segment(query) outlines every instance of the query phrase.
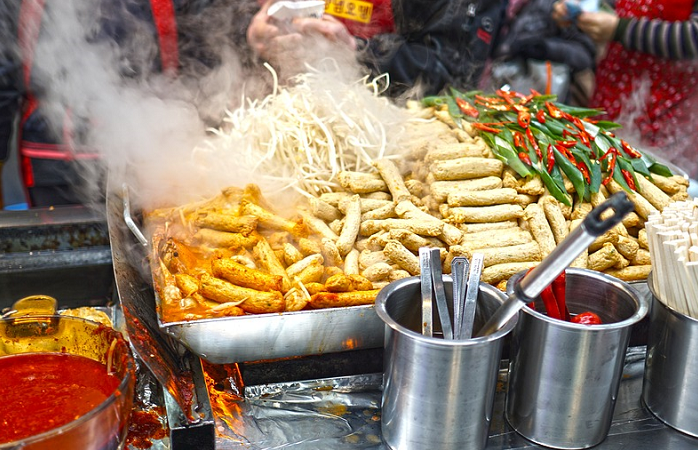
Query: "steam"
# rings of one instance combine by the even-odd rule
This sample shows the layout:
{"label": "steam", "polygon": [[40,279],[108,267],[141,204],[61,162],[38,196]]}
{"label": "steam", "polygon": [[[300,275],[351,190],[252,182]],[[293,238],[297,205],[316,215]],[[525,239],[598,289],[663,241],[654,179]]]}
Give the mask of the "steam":
{"label": "steam", "polygon": [[[182,61],[185,70],[175,78],[160,72],[156,37],[148,16],[143,18],[132,12],[142,2],[133,0],[106,2],[102,9],[96,9],[92,0],[62,0],[58,2],[47,2],[40,39],[35,52],[34,79],[41,88],[51,126],[60,134],[67,112],[75,123],[87,123],[84,149],[98,153],[112,185],[135,181],[142,198],[154,203],[170,199],[181,190],[198,187],[201,195],[209,194],[220,186],[207,186],[207,177],[191,161],[191,150],[206,137],[206,127],[222,117],[224,109],[237,101],[244,82],[238,53],[229,37],[215,31],[227,20],[232,21],[232,12],[219,8],[186,18],[177,26],[192,33],[180,50],[182,57],[194,49],[198,58]],[[84,181],[86,199],[98,199],[103,192],[102,173],[89,163],[81,172]],[[105,37],[105,28],[121,26],[118,40]],[[229,174],[231,181],[245,176],[234,172]]]}
{"label": "steam", "polygon": [[[259,8],[256,2],[229,2],[212,0],[212,5],[176,18],[180,34],[180,60],[184,69],[175,78],[161,71],[157,38],[150,16],[141,10],[150,8],[144,0],[113,0],[102,2],[87,0],[62,0],[47,3],[36,53],[33,76],[49,109],[50,126],[60,132],[67,112],[75,123],[84,123],[84,150],[96,151],[109,179],[108,187],[119,188],[124,183],[134,187],[131,194],[135,207],[155,207],[200,200],[217,194],[223,187],[260,181],[250,173],[254,162],[244,165],[240,156],[241,146],[228,142],[228,147],[215,152],[215,158],[204,158],[194,150],[210,144],[212,130],[220,127],[227,111],[233,110],[267,94],[272,81],[272,73],[262,68],[251,77],[243,66],[249,55],[240,46],[249,18]],[[353,53],[323,39],[279,56],[275,66],[283,83],[309,67],[328,71],[326,86],[351,85],[363,75]],[[86,163],[81,173],[86,200],[98,200],[104,192],[104,172]],[[328,65],[320,62],[328,54],[333,55],[333,63]]]}
{"label": "steam", "polygon": [[[616,121],[622,125],[617,134],[640,148],[656,157],[659,161],[670,164],[672,171],[687,175],[693,179],[698,178],[698,158],[696,157],[698,148],[695,144],[694,134],[698,127],[698,114],[691,114],[689,123],[676,124],[669,124],[667,120],[656,135],[656,141],[664,143],[660,145],[653,145],[645,139],[637,125],[637,121],[647,114],[646,109],[647,100],[651,95],[651,82],[647,79],[635,84],[633,94],[627,98],[621,99],[623,107]],[[685,101],[688,106],[680,106],[696,111],[698,107],[698,91]]]}

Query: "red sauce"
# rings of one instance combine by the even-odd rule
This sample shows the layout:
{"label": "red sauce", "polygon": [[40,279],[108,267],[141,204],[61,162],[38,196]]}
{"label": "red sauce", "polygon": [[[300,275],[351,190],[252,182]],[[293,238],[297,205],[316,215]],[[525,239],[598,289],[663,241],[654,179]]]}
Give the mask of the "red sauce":
{"label": "red sauce", "polygon": [[161,408],[157,408],[153,410],[143,411],[132,411],[129,424],[129,428],[126,443],[128,446],[140,449],[147,449],[151,448],[153,444],[153,440],[162,439],[168,436],[168,431],[160,419],[160,416],[164,416],[167,413]]}
{"label": "red sauce", "polygon": [[0,444],[18,440],[50,430],[70,422],[85,414],[108,398],[118,388],[119,380],[116,376],[107,374],[105,365],[85,357],[66,354],[32,353],[0,357]]}

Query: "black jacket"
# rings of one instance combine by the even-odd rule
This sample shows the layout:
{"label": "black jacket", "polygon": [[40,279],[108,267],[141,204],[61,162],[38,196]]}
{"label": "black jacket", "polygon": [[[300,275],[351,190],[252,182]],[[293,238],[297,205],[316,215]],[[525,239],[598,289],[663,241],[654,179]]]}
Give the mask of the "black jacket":
{"label": "black jacket", "polygon": [[573,73],[587,69],[594,69],[596,48],[593,40],[574,25],[562,28],[557,25],[551,17],[552,7],[556,0],[529,0],[516,15],[510,23],[505,24],[505,30],[494,52],[494,59],[499,60],[510,60],[518,58],[542,60],[547,60],[568,65]]}
{"label": "black jacket", "polygon": [[359,59],[376,75],[386,72],[390,74],[390,86],[389,95],[396,96],[416,85],[424,95],[436,94],[449,85],[463,90],[475,88],[497,37],[508,1],[491,0],[392,0],[396,29],[396,33],[379,35],[368,41]]}
{"label": "black jacket", "polygon": [[16,22],[15,18],[17,14],[16,6],[12,1],[0,7],[0,161],[5,161],[8,157],[15,124],[19,115],[22,95],[21,80],[21,66],[14,44],[16,40]]}

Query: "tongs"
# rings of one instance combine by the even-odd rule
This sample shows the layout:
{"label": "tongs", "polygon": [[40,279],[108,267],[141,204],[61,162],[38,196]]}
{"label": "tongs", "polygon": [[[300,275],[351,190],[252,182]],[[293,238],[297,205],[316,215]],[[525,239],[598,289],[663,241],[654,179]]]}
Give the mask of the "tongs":
{"label": "tongs", "polygon": [[454,339],[468,339],[472,337],[480,279],[484,261],[484,255],[481,253],[474,253],[470,262],[464,257],[455,257],[451,264],[451,273],[453,281],[454,334]]}
{"label": "tongs", "polygon": [[590,212],[578,227],[573,230],[550,254],[515,286],[513,292],[507,299],[495,312],[477,334],[477,336],[484,336],[494,333],[507,323],[525,304],[532,301],[586,249],[594,242],[596,238],[620,223],[625,216],[634,210],[634,205],[624,192],[618,192]]}
{"label": "tongs", "polygon": [[453,339],[453,331],[443,281],[443,275],[441,267],[440,250],[436,248],[423,247],[419,249],[420,259],[420,274],[422,301],[422,334],[428,336],[433,336],[433,321],[432,300],[435,298],[439,318],[444,339]]}
{"label": "tongs", "polygon": [[424,247],[419,250],[420,257],[422,308],[422,334],[426,336],[433,336],[433,305],[435,301],[444,339],[467,339],[471,337],[473,328],[481,272],[483,265],[483,255],[478,253],[473,255],[473,260],[469,263],[466,257],[455,257],[451,264],[453,303],[453,324],[452,324],[443,282],[443,276],[440,258],[440,249]]}

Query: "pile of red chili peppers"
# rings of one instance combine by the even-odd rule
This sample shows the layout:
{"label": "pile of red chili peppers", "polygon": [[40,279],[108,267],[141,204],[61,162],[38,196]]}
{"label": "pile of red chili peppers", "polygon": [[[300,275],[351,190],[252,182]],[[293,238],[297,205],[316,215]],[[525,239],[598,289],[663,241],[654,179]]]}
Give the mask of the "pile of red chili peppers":
{"label": "pile of red chili peppers", "polygon": [[477,129],[493,150],[496,156],[523,177],[539,175],[551,194],[564,204],[571,205],[571,200],[565,188],[565,177],[571,182],[580,198],[588,201],[592,192],[598,192],[600,185],[606,185],[613,179],[628,191],[637,190],[637,175],[651,177],[652,173],[671,176],[670,170],[647,155],[641,153],[625,141],[617,137],[610,131],[621,126],[617,123],[591,119],[601,114],[601,110],[568,106],[555,102],[556,97],[532,91],[527,95],[511,91],[498,90],[494,95],[486,95],[479,91],[461,92],[452,88],[449,95],[429,97],[422,100],[425,106],[446,106],[456,122],[465,121]]}
{"label": "pile of red chili peppers", "polygon": [[[566,303],[566,273],[563,271],[552,283],[543,290],[540,296],[544,306],[546,314],[550,317],[555,319],[588,325],[595,325],[602,324],[600,317],[593,312],[587,311],[571,316]],[[527,305],[535,310],[535,303],[532,302]]]}

